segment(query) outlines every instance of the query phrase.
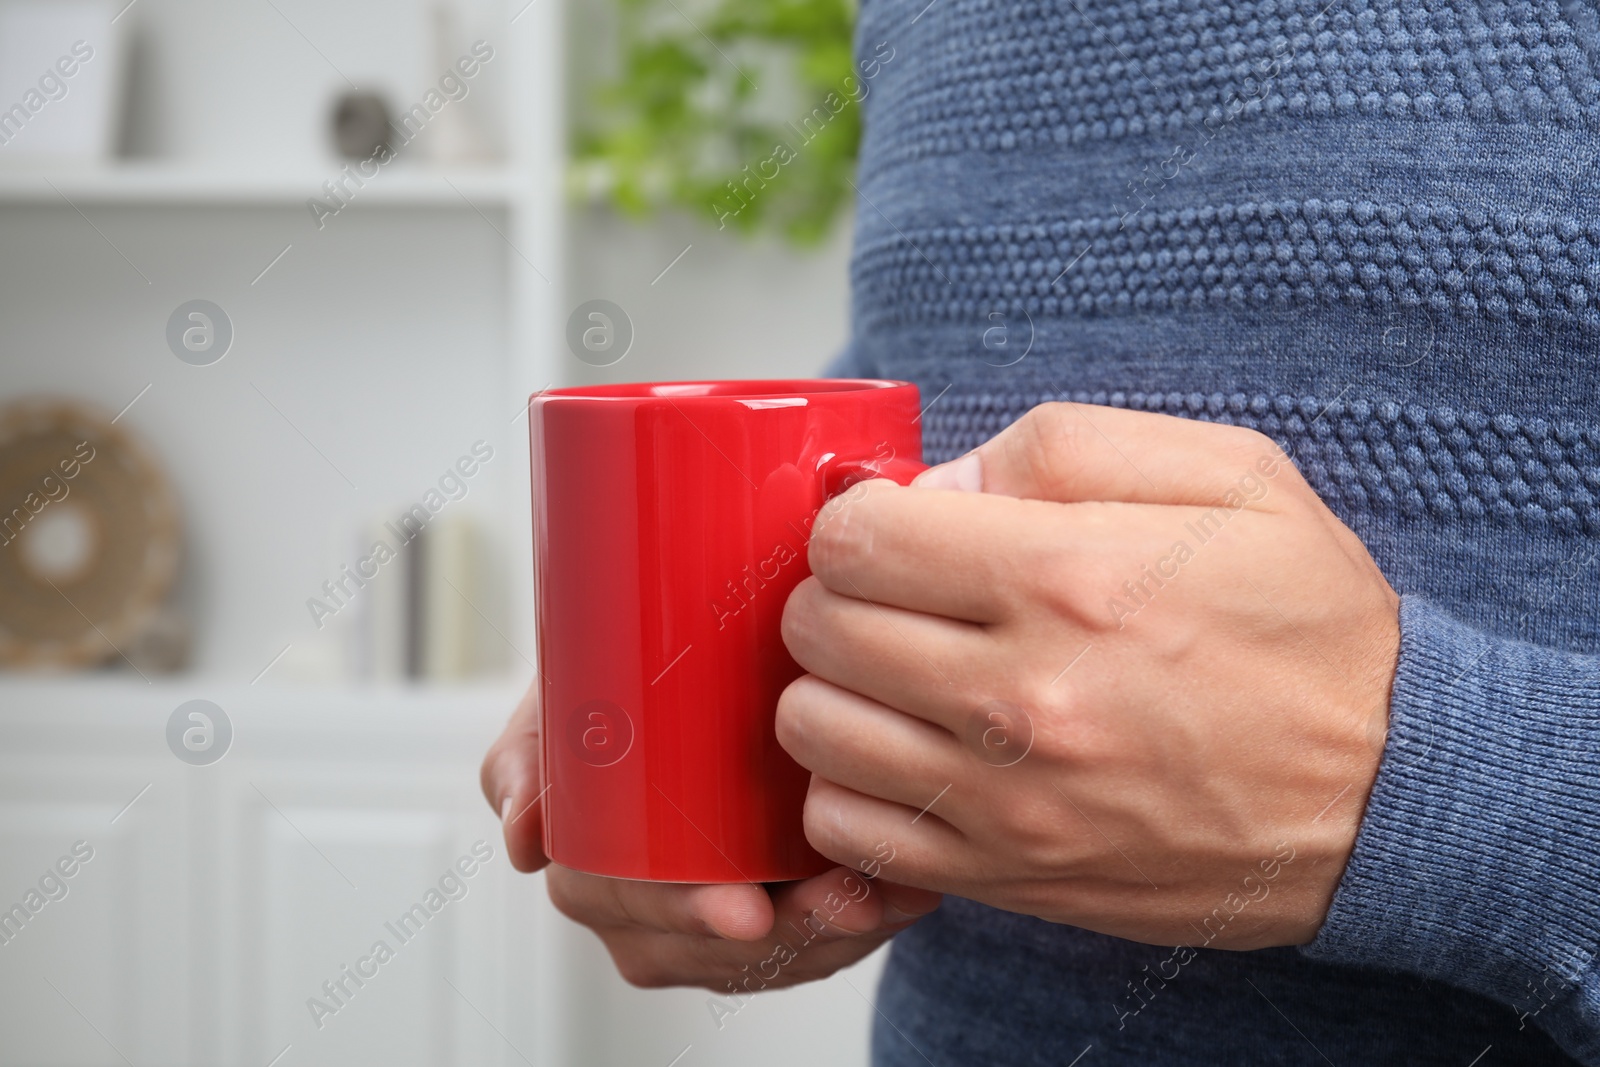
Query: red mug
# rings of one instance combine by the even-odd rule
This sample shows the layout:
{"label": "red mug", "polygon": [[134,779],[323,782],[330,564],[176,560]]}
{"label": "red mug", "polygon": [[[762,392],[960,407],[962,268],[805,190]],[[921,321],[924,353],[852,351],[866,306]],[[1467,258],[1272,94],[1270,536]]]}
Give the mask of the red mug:
{"label": "red mug", "polygon": [[808,574],[807,545],[811,525],[830,496],[867,477],[889,477],[904,484],[922,469],[918,394],[912,383],[870,380],[788,380],[624,384],[554,389],[535,394],[529,402],[546,855],[563,866],[600,875],[671,882],[769,882],[810,877],[834,866],[805,841],[801,814],[810,776],[777,744],[775,706],[784,688],[802,673],[780,639],[781,615],[789,592]]}

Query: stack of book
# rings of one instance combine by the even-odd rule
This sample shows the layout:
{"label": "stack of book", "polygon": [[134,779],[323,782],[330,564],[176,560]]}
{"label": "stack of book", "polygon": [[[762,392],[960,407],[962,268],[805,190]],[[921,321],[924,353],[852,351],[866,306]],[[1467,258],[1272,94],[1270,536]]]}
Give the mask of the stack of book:
{"label": "stack of book", "polygon": [[498,642],[488,618],[492,605],[482,604],[486,589],[480,533],[470,515],[442,515],[420,530],[387,522],[373,536],[392,545],[399,541],[396,555],[369,584],[359,643],[357,674],[378,681],[463,679],[496,665]]}

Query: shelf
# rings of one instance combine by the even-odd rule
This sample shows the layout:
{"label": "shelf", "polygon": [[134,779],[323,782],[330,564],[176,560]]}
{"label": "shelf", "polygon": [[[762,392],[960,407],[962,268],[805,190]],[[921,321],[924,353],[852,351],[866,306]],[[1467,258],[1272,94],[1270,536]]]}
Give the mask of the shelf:
{"label": "shelf", "polygon": [[[123,164],[103,168],[54,171],[43,169],[0,169],[0,205],[86,204],[107,205],[211,205],[215,204],[302,205],[312,197],[327,199],[322,184],[341,176],[344,162],[330,161],[323,166],[281,171],[222,170],[201,165]],[[421,206],[475,208],[510,206],[532,185],[527,176],[503,167],[404,168],[397,164],[382,168],[353,192],[350,206]]]}
{"label": "shelf", "polygon": [[230,678],[205,675],[156,675],[148,684],[136,675],[117,672],[54,675],[0,672],[0,718],[14,721],[17,715],[51,715],[91,708],[115,712],[120,708],[166,707],[197,698],[255,708],[270,707],[303,711],[334,710],[344,713],[386,715],[453,715],[467,718],[501,720],[509,716],[523,692],[524,684],[502,678],[442,683],[364,684],[247,684]]}

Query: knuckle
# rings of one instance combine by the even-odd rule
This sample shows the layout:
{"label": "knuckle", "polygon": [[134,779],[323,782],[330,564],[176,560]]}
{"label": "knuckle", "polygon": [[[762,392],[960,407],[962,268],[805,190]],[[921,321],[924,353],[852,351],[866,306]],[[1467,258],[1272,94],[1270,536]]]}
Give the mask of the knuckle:
{"label": "knuckle", "polygon": [[1035,738],[1034,717],[1026,705],[997,697],[977,706],[970,712],[964,735],[969,751],[984,763],[997,768],[1011,767],[1025,759],[1033,750]]}
{"label": "knuckle", "polygon": [[1057,401],[1046,401],[1035,406],[1025,413],[1019,423],[1031,433],[1040,433],[1046,436],[1069,429],[1071,424],[1077,421],[1073,405],[1069,402]]}
{"label": "knuckle", "polygon": [[840,565],[849,551],[850,523],[845,513],[851,503],[842,498],[835,498],[826,504],[813,526],[808,545],[808,562],[814,574],[828,573]]}
{"label": "knuckle", "polygon": [[803,826],[807,840],[816,851],[833,860],[848,851],[843,840],[843,829],[835,818],[833,805],[822,800],[814,787],[808,794],[803,811]]}
{"label": "knuckle", "polygon": [[1084,418],[1077,412],[1076,405],[1064,402],[1047,402],[1029,410],[1018,423],[1020,462],[1033,483],[1047,492],[1062,488],[1068,483],[1070,472],[1079,466],[1077,458],[1083,451]]}
{"label": "knuckle", "polygon": [[1265,434],[1251,427],[1239,426],[1228,426],[1228,431],[1240,453],[1255,456],[1265,452],[1277,450],[1275,443]]}
{"label": "knuckle", "polygon": [[1231,446],[1231,458],[1242,467],[1255,471],[1264,462],[1273,465],[1279,473],[1295,470],[1294,466],[1278,442],[1263,432],[1249,427],[1230,427]]}
{"label": "knuckle", "polygon": [[1295,461],[1278,443],[1269,438],[1268,450],[1262,453],[1273,461],[1271,480],[1284,485],[1293,493],[1315,495]]}

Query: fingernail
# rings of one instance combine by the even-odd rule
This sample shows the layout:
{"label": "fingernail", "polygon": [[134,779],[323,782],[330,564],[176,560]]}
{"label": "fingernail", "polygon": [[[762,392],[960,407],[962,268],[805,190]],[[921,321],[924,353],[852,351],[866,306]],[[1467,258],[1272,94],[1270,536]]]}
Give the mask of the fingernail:
{"label": "fingernail", "polygon": [[847,928],[834,923],[823,923],[821,929],[821,936],[830,940],[838,940],[863,936],[874,931],[868,930],[856,930]]}
{"label": "fingernail", "polygon": [[979,454],[974,450],[953,461],[933,467],[917,476],[911,483],[913,487],[978,492],[982,492],[982,466]]}
{"label": "fingernail", "polygon": [[894,925],[920,918],[932,912],[907,913],[892,905],[886,904],[883,910],[883,925]]}

